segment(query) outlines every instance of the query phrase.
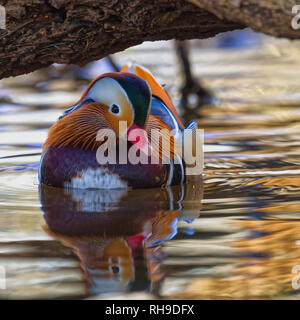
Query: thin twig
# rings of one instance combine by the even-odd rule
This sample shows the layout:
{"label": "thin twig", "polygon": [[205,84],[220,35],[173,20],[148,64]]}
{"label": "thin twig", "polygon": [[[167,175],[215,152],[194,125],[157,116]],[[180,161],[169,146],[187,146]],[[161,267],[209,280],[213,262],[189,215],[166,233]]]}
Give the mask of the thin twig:
{"label": "thin twig", "polygon": [[35,19],[30,19],[30,20],[21,25],[18,26],[13,29],[9,32],[7,32],[4,34],[0,36],[0,40],[6,37],[9,37],[11,35],[15,32],[27,25],[33,22],[34,20]]}

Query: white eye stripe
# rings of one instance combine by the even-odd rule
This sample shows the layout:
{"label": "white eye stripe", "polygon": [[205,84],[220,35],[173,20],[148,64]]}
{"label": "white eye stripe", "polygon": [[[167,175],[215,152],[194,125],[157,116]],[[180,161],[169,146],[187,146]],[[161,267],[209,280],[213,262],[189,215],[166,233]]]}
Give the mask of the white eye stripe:
{"label": "white eye stripe", "polygon": [[115,115],[120,115],[122,110],[120,106],[118,104],[114,103],[112,104],[111,104],[109,108],[109,112],[110,112]]}
{"label": "white eye stripe", "polygon": [[121,109],[120,114],[110,113],[110,114],[119,116],[120,117],[126,117],[131,120],[128,125],[129,126],[131,125],[135,116],[134,109],[130,100],[126,92],[117,81],[111,78],[105,78],[98,79],[94,84],[89,90],[86,95],[85,99],[92,99],[97,102],[107,105],[109,111],[109,107],[113,104],[117,104]]}
{"label": "white eye stripe", "polygon": [[116,80],[109,78],[103,78],[99,80],[91,87],[86,96],[86,98],[90,98],[97,102],[100,102],[109,106],[114,103],[120,106],[124,104],[125,103],[130,103],[130,102],[127,95],[125,91]]}

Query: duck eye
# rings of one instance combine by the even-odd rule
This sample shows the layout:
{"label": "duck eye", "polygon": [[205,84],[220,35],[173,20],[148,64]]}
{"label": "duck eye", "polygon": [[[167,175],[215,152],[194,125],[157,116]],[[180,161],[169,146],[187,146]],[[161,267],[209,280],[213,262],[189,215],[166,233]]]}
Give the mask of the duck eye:
{"label": "duck eye", "polygon": [[116,104],[112,104],[109,109],[110,112],[114,114],[120,114],[120,110],[121,110],[119,106]]}

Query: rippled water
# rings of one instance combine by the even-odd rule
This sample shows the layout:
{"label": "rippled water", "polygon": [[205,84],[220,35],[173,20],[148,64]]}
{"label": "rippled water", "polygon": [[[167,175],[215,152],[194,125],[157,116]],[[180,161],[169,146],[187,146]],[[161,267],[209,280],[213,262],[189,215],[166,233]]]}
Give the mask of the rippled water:
{"label": "rippled water", "polygon": [[[37,174],[41,148],[49,127],[64,109],[76,102],[88,80],[106,68],[103,64],[94,64],[82,70],[55,67],[26,76],[1,81],[0,93],[0,272],[6,271],[6,289],[0,289],[0,298],[79,298],[105,294],[125,293],[142,290],[163,298],[221,299],[240,298],[298,298],[299,290],[293,289],[292,282],[296,274],[292,272],[293,267],[300,264],[300,82],[299,78],[300,50],[295,43],[263,37],[262,45],[246,49],[217,49],[210,47],[194,48],[193,53],[194,71],[221,101],[218,105],[205,107],[199,120],[199,126],[205,129],[205,175],[202,180],[191,181],[188,185],[166,189],[127,191],[67,191],[38,187]],[[166,83],[174,101],[178,103],[178,88],[181,83],[171,43],[155,43],[133,48],[117,55],[117,62],[132,58],[148,67],[159,76],[160,83]]]}

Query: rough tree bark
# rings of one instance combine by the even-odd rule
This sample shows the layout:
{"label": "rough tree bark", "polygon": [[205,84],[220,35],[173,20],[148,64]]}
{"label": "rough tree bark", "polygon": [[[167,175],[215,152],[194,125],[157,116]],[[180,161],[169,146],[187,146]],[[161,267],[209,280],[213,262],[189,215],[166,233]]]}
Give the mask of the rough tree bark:
{"label": "rough tree bark", "polygon": [[156,40],[206,38],[221,32],[242,28],[249,26],[255,30],[281,37],[300,38],[300,31],[291,29],[291,21],[292,17],[291,8],[296,4],[296,0],[151,0],[4,0],[0,0],[0,4],[6,8],[7,22],[7,30],[0,30],[0,78],[24,74],[49,65],[53,63],[72,63],[83,65],[91,61],[140,43],[146,40]]}
{"label": "rough tree bark", "polygon": [[293,30],[291,24],[292,18],[296,15],[292,13],[292,9],[295,5],[300,4],[300,2],[296,0],[187,0],[203,9],[215,14],[219,19],[238,23],[249,27],[257,31],[279,37],[284,37],[292,39],[300,39],[300,30]]}

